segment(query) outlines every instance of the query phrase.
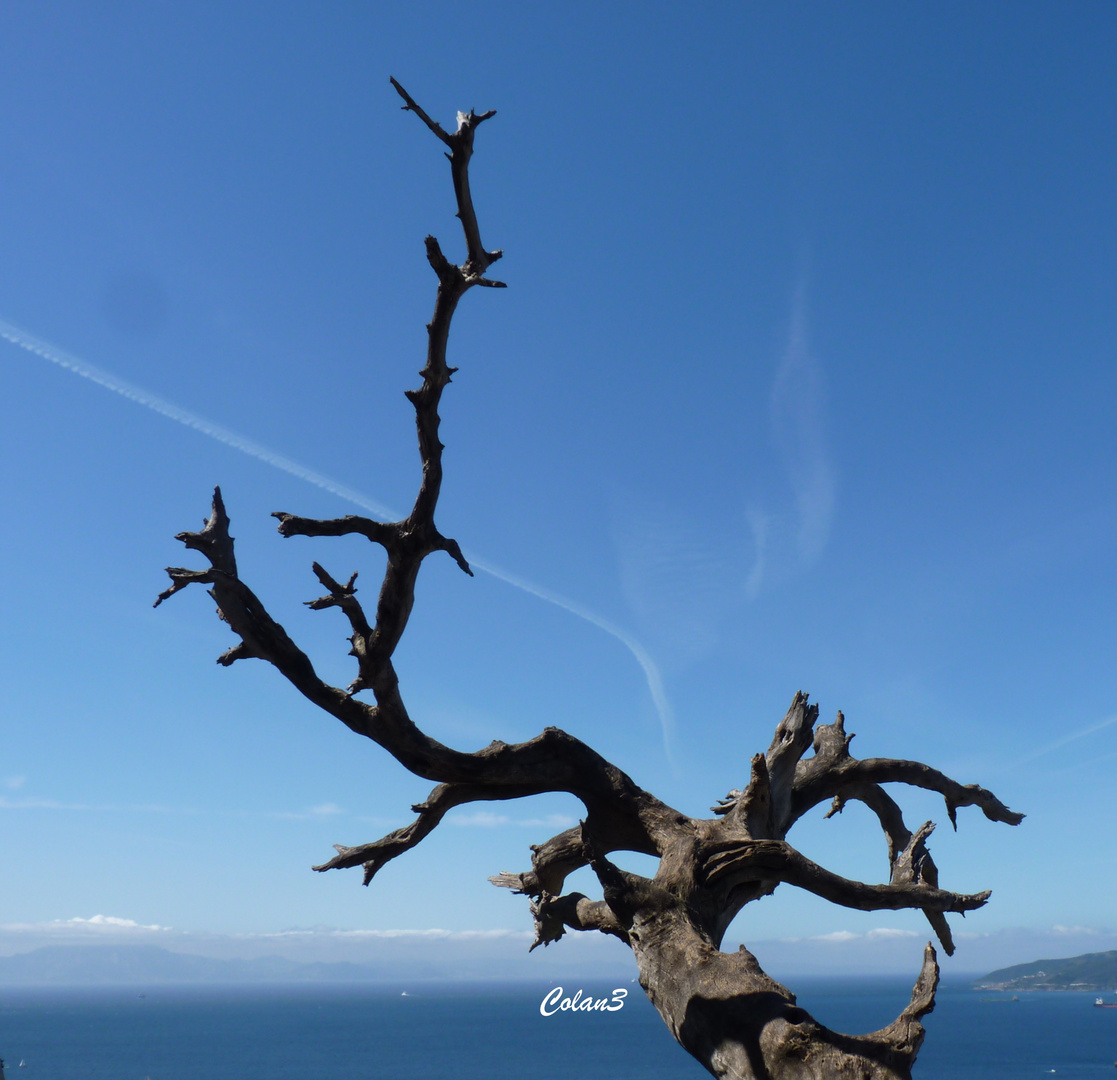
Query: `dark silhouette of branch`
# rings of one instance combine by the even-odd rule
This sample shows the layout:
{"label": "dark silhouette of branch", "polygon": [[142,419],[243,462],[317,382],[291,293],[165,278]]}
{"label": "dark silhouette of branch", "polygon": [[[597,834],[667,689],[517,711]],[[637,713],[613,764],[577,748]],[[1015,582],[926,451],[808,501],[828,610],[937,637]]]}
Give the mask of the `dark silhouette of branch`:
{"label": "dark silhouette of branch", "polygon": [[[907,1078],[924,1035],[920,1020],[933,1006],[938,967],[930,944],[908,1008],[883,1030],[856,1038],[829,1031],[796,1006],[794,996],[764,973],[750,952],[721,953],[722,936],[739,910],[785,883],[858,910],[923,909],[948,953],[954,950],[944,913],[970,911],[985,904],[989,893],[964,894],[942,890],[927,845],[931,822],[911,833],[884,784],[904,784],[940,793],[954,827],[958,807],[977,806],[990,820],[1016,825],[1022,817],[977,785],[964,785],[919,762],[852,758],[841,712],[833,724],[816,726],[818,710],[800,691],[776,729],[768,752],[753,756],[748,783],[715,805],[713,818],[690,817],[661,802],[585,744],[555,727],[519,744],[496,742],[471,753],[448,748],[421,731],[405,708],[392,658],[409,622],[420,566],[431,553],[447,553],[471,575],[458,543],[438,530],[435,515],[443,477],[439,406],[455,370],[446,361],[450,325],[458,303],[472,286],[504,287],[484,275],[502,253],[484,249],[470,191],[468,169],[477,128],[495,113],[459,113],[455,132],[440,127],[393,78],[404,104],[446,147],[467,255],[460,265],[450,262],[433,236],[426,239],[426,255],[438,281],[421,386],[405,393],[414,410],[422,479],[409,516],[389,524],[358,516],[319,520],[278,512],[280,535],[315,539],[357,534],[382,547],[388,556],[371,617],[357,596],[356,571],[343,582],[314,561],[313,573],[326,593],[306,603],[315,612],[337,608],[348,622],[356,675],[347,689],[330,686],[239,575],[222,494],[215,490],[210,516],[200,531],[176,537],[210,563],[205,569],[168,568],[171,583],[155,604],[194,584],[203,584],[238,641],[218,659],[224,665],[249,657],[269,662],[306,698],[391,754],[404,768],[438,785],[414,810],[415,821],[373,842],[343,847],[316,871],[362,866],[366,886],[387,863],[419,844],[453,808],[478,801],[501,801],[560,791],[574,795],[585,805],[585,820],[532,848],[531,870],[496,874],[492,883],[527,896],[536,931],[533,947],[559,941],[568,930],[604,932],[633,950],[643,987],[679,1042],[714,1074],[732,1080],[774,1080],[855,1076],[871,1080]],[[875,812],[888,844],[888,881],[876,885],[847,879],[803,857],[785,838],[801,815],[829,798],[833,817],[853,798]],[[636,851],[660,860],[653,879],[623,871],[608,859],[616,851]],[[602,889],[600,900],[562,890],[569,874],[589,865]]]}

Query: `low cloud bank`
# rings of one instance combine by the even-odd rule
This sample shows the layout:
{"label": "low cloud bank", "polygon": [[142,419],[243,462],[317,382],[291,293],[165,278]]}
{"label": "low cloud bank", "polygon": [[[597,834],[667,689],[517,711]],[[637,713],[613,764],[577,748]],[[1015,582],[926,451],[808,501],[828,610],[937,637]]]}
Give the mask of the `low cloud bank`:
{"label": "low cloud bank", "polygon": [[534,935],[525,929],[445,930],[294,928],[277,932],[248,934],[214,934],[186,932],[121,917],[100,915],[48,922],[0,925],[0,981],[4,969],[3,958],[23,956],[43,948],[51,949],[51,983],[66,982],[66,965],[73,967],[74,981],[95,982],[86,972],[95,968],[92,948],[129,950],[133,947],[219,961],[254,962],[268,960],[307,965],[357,965],[363,972],[324,971],[304,972],[298,977],[330,980],[335,978],[445,980],[603,978],[628,980],[636,974],[628,950],[618,942],[598,934],[571,934],[557,948],[528,951]]}
{"label": "low cloud bank", "polygon": [[[857,933],[843,930],[817,935],[745,943],[768,973],[778,980],[807,976],[917,975],[925,943],[933,938],[929,927],[924,932],[888,927],[880,927]],[[967,978],[1007,966],[1047,958],[1063,958],[1085,953],[1117,949],[1117,932],[1102,928],[1056,925],[1049,928],[1013,928],[985,933],[965,932],[955,927],[956,953],[949,958],[936,946],[944,978]],[[738,942],[726,942],[724,949],[736,948]]]}
{"label": "low cloud bank", "polygon": [[[269,958],[306,965],[359,964],[368,979],[414,978],[431,980],[617,978],[628,981],[636,974],[630,953],[621,943],[599,934],[570,933],[551,948],[528,952],[533,935],[526,929],[451,930],[299,928],[253,934],[217,934],[182,931],[125,917],[99,914],[41,923],[0,924],[0,958],[24,954],[46,946],[148,946],[190,956],[226,961],[256,961]],[[916,975],[929,933],[884,926],[858,932],[840,930],[814,935],[744,942],[774,978],[791,982],[804,976],[857,977],[871,975]],[[1117,949],[1117,932],[1095,927],[1057,925],[1042,929],[1009,929],[988,933],[956,932],[958,950],[952,959],[939,955],[945,977],[963,979],[1019,963]],[[730,938],[722,948],[735,951],[741,941]]]}

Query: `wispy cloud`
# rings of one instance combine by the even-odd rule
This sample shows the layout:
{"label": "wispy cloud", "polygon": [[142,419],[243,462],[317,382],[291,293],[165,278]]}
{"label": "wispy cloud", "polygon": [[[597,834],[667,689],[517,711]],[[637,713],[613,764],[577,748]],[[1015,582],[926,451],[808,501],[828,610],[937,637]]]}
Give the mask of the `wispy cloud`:
{"label": "wispy cloud", "polygon": [[[1051,754],[1077,741],[1117,724],[1117,714],[1105,719],[1086,726],[1063,737],[1046,744],[1006,765],[996,772],[1006,772]],[[1091,760],[1097,760],[1092,754]]]}
{"label": "wispy cloud", "polygon": [[303,811],[280,811],[269,813],[265,816],[291,820],[308,820],[318,818],[324,818],[346,814],[344,810],[335,803],[330,802],[316,806],[310,807]]}
{"label": "wispy cloud", "polygon": [[172,928],[155,924],[145,925],[131,919],[98,914],[89,918],[77,917],[64,920],[53,920],[48,922],[0,924],[0,932],[9,933],[28,933],[70,936],[74,934],[87,935],[94,934],[98,935],[140,932],[165,932]]}
{"label": "wispy cloud", "polygon": [[181,807],[170,807],[156,804],[136,805],[121,805],[72,803],[46,798],[31,797],[15,798],[0,796],[0,809],[15,810],[54,810],[117,813],[142,813],[195,816],[204,812],[195,808]]}
{"label": "wispy cloud", "polygon": [[[194,932],[177,932],[176,936],[194,937],[200,940],[210,937],[244,940],[276,940],[296,938],[453,940],[466,940],[532,937],[527,931],[507,929],[454,931],[436,928],[422,930],[408,929],[338,929],[330,927],[308,927],[270,932],[266,931],[218,935]],[[155,924],[144,924],[132,919],[99,914],[88,918],[82,917],[36,922],[20,922],[0,924],[0,933],[63,936],[105,936],[147,933],[173,933],[172,927]]]}
{"label": "wispy cloud", "polygon": [[770,412],[775,442],[783,458],[792,490],[796,513],[795,543],[801,562],[809,566],[822,554],[830,536],[837,494],[836,471],[832,462],[826,436],[825,380],[822,367],[810,348],[808,338],[805,283],[801,282],[795,292],[787,344],[775,374],[770,401]]}
{"label": "wispy cloud", "polygon": [[563,814],[552,814],[542,818],[530,818],[517,821],[516,824],[522,827],[529,827],[533,828],[540,827],[557,829],[561,830],[573,827],[576,823],[576,819]]}
{"label": "wispy cloud", "polygon": [[359,929],[351,930],[311,928],[286,930],[276,932],[235,935],[239,937],[259,939],[273,939],[317,936],[346,939],[373,939],[460,940],[473,940],[519,938],[531,939],[534,935],[529,932],[508,929],[453,931],[436,928],[423,930],[405,929],[365,930]]}
{"label": "wispy cloud", "polygon": [[510,823],[511,819],[506,816],[483,810],[479,810],[468,814],[452,816],[446,820],[451,824],[462,827],[475,827],[492,828]]}
{"label": "wispy cloud", "polygon": [[99,808],[83,804],[65,803],[55,800],[40,798],[22,798],[16,799],[0,796],[0,809],[21,810],[36,809],[89,811]]}
{"label": "wispy cloud", "polygon": [[[238,433],[191,412],[82,359],[0,318],[0,337],[23,349],[174,421],[352,503],[384,521],[400,520],[404,516],[381,503],[337,481],[288,458]],[[474,568],[575,615],[618,640],[631,654],[640,666],[659,717],[666,750],[673,724],[673,714],[658,667],[646,649],[627,631],[583,605],[507,571],[467,550],[466,557]]]}
{"label": "wispy cloud", "polygon": [[475,827],[490,828],[508,825],[520,827],[543,828],[561,830],[572,827],[576,820],[566,815],[554,814],[541,818],[515,819],[508,816],[485,810],[479,810],[471,813],[451,816],[446,819],[449,824],[464,827]]}
{"label": "wispy cloud", "polygon": [[[23,811],[79,811],[87,813],[115,813],[197,817],[205,816],[223,819],[266,819],[305,820],[326,819],[343,815],[350,816],[348,811],[334,803],[330,802],[293,811],[245,810],[222,808],[177,807],[155,804],[105,804],[70,802],[40,797],[11,797],[0,795],[0,810]],[[366,815],[353,815],[353,820],[389,828],[400,827],[402,820]]]}
{"label": "wispy cloud", "polygon": [[66,921],[66,925],[81,929],[102,930],[100,929],[157,931],[171,929],[156,924],[146,925],[139,924],[136,920],[98,914],[88,919],[76,917]]}
{"label": "wispy cloud", "polygon": [[671,656],[674,662],[684,664],[704,654],[717,643],[719,621],[733,605],[733,594],[724,585],[738,573],[736,552],[718,536],[711,536],[703,514],[684,515],[678,507],[664,502],[639,502],[627,496],[616,499],[612,531],[623,593],[643,632],[650,635],[659,650]]}
{"label": "wispy cloud", "polygon": [[8,776],[3,779],[2,786],[10,790],[18,790],[23,787],[26,782],[26,777],[22,776]]}
{"label": "wispy cloud", "polygon": [[843,943],[858,939],[859,935],[849,931],[842,930],[833,932],[827,934],[814,936],[811,940],[830,943]]}
{"label": "wispy cloud", "polygon": [[809,342],[805,277],[794,290],[785,345],[775,365],[768,402],[771,439],[783,465],[767,495],[747,498],[740,519],[719,531],[711,529],[709,513],[681,511],[677,505],[619,507],[614,532],[623,589],[643,633],[664,638],[661,648],[685,662],[706,652],[717,640],[721,621],[745,599],[754,601],[766,584],[801,572],[820,558],[830,539],[837,502],[838,480],[827,433],[827,410],[824,368]]}
{"label": "wispy cloud", "polygon": [[518,938],[530,939],[533,935],[524,930],[502,929],[453,931],[439,928],[421,929],[340,929],[329,927],[294,928],[271,932],[265,931],[215,935],[195,932],[174,932],[172,927],[158,924],[143,924],[134,919],[98,914],[91,917],[77,917],[36,922],[0,923],[0,934],[41,935],[59,937],[79,937],[175,933],[175,937],[192,937],[201,940],[212,937],[259,941],[307,938],[354,940],[370,939],[431,941],[444,940],[476,940]]}
{"label": "wispy cloud", "polygon": [[750,600],[755,599],[759,592],[765,575],[767,560],[768,538],[771,526],[771,517],[758,508],[749,506],[746,515],[754,545],[754,559],[745,582],[745,595]]}
{"label": "wispy cloud", "polygon": [[924,936],[914,931],[905,929],[888,927],[878,927],[865,932],[853,932],[846,930],[835,931],[820,935],[815,935],[804,938],[781,938],[780,942],[791,943],[806,941],[827,944],[846,944],[852,942],[863,942],[884,941],[919,937]]}

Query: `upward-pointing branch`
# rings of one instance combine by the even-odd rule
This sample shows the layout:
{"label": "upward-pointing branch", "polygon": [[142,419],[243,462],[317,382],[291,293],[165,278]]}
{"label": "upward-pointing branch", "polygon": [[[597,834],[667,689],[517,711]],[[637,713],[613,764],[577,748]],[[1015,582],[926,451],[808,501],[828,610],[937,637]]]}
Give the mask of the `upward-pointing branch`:
{"label": "upward-pointing branch", "polygon": [[[486,251],[483,246],[469,187],[468,166],[473,150],[473,140],[476,129],[481,123],[495,115],[495,109],[478,115],[471,109],[469,114],[458,112],[458,130],[450,135],[424,111],[395,79],[391,78],[391,83],[405,102],[404,109],[416,113],[431,131],[449,147],[453,181],[459,216],[467,242],[468,260],[461,268],[467,279],[480,279],[488,267],[502,256],[502,251]],[[502,282],[471,280],[470,284],[485,284],[496,287],[504,287]]]}

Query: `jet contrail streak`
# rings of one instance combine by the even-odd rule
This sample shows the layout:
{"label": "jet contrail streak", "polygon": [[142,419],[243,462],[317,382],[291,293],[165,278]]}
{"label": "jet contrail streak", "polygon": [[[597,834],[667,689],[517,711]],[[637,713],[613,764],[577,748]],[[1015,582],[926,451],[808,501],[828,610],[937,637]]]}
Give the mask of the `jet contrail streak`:
{"label": "jet contrail streak", "polygon": [[619,640],[630,652],[642,668],[648,688],[660,719],[665,749],[670,757],[670,739],[673,732],[673,711],[667,698],[659,670],[642,644],[621,628],[585,607],[558,594],[516,576],[498,567],[467,554],[470,565],[494,577],[558,607],[590,623]]}
{"label": "jet contrail streak", "polygon": [[1093,724],[1044,746],[1016,760],[1004,770],[1013,769],[1023,764],[1033,761],[1080,739],[1109,727],[1117,723],[1117,716],[1113,716]]}
{"label": "jet contrail streak", "polygon": [[[404,516],[361,493],[277,453],[233,431],[203,418],[51,344],[0,318],[0,337],[30,352],[155,412],[331,493],[369,512],[385,522],[399,520]],[[472,566],[493,577],[583,619],[621,642],[641,667],[660,721],[665,750],[670,757],[670,739],[673,727],[673,712],[657,667],[645,648],[627,632],[585,607],[469,554],[468,559]]]}
{"label": "jet contrail streak", "polygon": [[164,416],[336,495],[365,509],[387,521],[398,519],[389,509],[360,493],[270,450],[236,433],[177,406],[26,332],[10,323],[0,319],[0,337],[34,354]]}

